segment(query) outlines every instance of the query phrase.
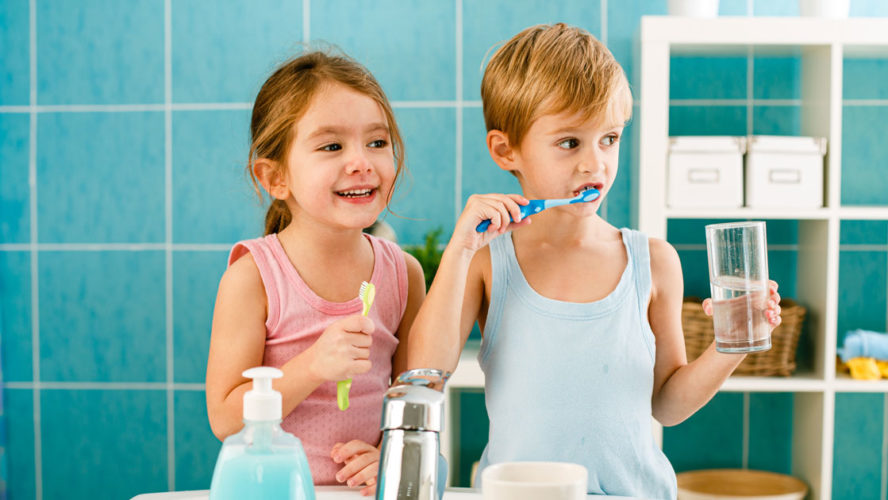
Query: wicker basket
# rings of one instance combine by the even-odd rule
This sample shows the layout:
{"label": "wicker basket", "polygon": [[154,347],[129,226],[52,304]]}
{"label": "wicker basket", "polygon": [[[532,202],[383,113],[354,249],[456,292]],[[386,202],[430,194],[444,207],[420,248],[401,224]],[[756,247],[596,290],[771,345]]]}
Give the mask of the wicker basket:
{"label": "wicker basket", "polygon": [[[767,351],[748,354],[744,360],[732,374],[739,375],[768,376],[790,376],[796,367],[795,354],[806,311],[803,307],[792,300],[784,298],[780,302],[782,322],[772,333],[771,341],[772,347]],[[714,341],[713,318],[704,314],[701,299],[690,297],[683,302],[682,323],[688,361],[692,361],[702,354]]]}

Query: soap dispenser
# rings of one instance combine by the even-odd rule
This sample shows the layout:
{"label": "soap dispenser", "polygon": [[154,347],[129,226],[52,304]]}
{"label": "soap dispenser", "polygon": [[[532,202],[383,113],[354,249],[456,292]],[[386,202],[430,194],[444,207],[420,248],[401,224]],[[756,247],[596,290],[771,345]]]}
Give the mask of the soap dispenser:
{"label": "soap dispenser", "polygon": [[245,393],[243,404],[243,418],[245,425],[241,431],[225,439],[216,462],[210,489],[210,500],[239,500],[250,498],[273,500],[315,500],[315,493],[307,458],[300,440],[281,428],[282,398],[280,393],[272,389],[272,379],[282,377],[283,373],[278,369],[270,367],[254,367],[243,372],[244,377],[253,379],[253,389]]}

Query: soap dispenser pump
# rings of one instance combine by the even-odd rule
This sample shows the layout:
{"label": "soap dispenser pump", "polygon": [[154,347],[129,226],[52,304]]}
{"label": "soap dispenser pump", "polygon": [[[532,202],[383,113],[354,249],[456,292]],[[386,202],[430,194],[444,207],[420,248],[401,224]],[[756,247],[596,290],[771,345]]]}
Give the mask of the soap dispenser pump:
{"label": "soap dispenser pump", "polygon": [[282,377],[283,373],[278,369],[270,367],[254,367],[243,372],[243,377],[253,378],[253,388],[244,394],[243,409],[244,428],[239,432],[225,439],[219,454],[212,478],[209,500],[239,500],[247,498],[258,498],[270,500],[315,500],[315,493],[307,458],[300,440],[282,429],[280,425],[282,414],[282,399],[280,393],[272,389],[272,379]]}

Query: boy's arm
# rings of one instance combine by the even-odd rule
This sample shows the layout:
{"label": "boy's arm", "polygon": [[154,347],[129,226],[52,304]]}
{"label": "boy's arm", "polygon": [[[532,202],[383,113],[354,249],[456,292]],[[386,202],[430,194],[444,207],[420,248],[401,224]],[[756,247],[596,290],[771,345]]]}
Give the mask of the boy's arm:
{"label": "boy's arm", "polygon": [[407,269],[408,289],[407,303],[404,314],[398,328],[397,335],[399,342],[395,352],[392,364],[392,382],[401,373],[407,370],[408,347],[410,343],[409,334],[418,312],[426,296],[425,281],[422,266],[416,258],[407,252],[403,252]]}
{"label": "boy's arm", "polygon": [[736,367],[743,361],[745,355],[721,353],[715,350],[714,343],[698,358],[691,363],[687,363],[681,320],[683,293],[683,281],[680,261],[676,251],[670,244],[662,240],[650,238],[652,288],[651,301],[649,307],[649,321],[656,340],[656,352],[652,401],[652,415],[664,426],[676,425],[686,419],[709,401]]}
{"label": "boy's arm", "polygon": [[[488,194],[471,196],[455,226],[453,234],[444,252],[428,295],[419,312],[412,327],[408,349],[408,368],[436,368],[451,372],[456,369],[462,348],[478,315],[484,296],[484,284],[482,273],[485,265],[489,266],[489,250],[480,251],[494,238],[508,231],[531,223],[529,218],[521,220],[519,204],[526,205],[529,200],[519,195]],[[486,231],[479,233],[475,228],[484,220],[492,221]]]}
{"label": "boy's arm", "polygon": [[444,252],[428,295],[413,324],[408,354],[409,368],[436,368],[451,372],[456,369],[459,359],[460,353],[478,315],[483,297],[484,286],[481,271],[480,258],[484,252],[476,252],[449,245]]}

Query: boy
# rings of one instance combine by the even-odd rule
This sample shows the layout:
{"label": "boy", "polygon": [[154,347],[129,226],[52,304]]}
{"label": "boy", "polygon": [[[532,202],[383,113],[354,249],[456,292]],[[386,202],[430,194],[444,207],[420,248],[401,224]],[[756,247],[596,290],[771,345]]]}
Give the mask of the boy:
{"label": "boy", "polygon": [[[677,253],[669,244],[632,230],[615,228],[596,214],[617,174],[620,135],[631,113],[632,99],[624,73],[607,48],[584,30],[560,24],[533,26],[516,35],[494,54],[481,81],[488,150],[498,166],[517,177],[525,196],[494,194],[471,196],[444,253],[435,281],[415,322],[408,351],[408,366],[452,369],[476,319],[484,332],[479,360],[485,375],[485,394],[491,433],[479,469],[504,461],[542,460],[576,462],[588,468],[588,492],[649,498],[676,498],[675,472],[651,436],[650,415],[667,426],[681,422],[705,404],[745,356],[715,352],[714,344],[693,363],[687,364],[681,327],[682,273]],[[519,207],[530,198],[570,198],[592,187],[602,194],[596,201],[553,208],[520,221]],[[767,314],[773,329],[780,321],[776,283],[772,282]],[[484,234],[474,228],[486,218],[492,222]]]}

